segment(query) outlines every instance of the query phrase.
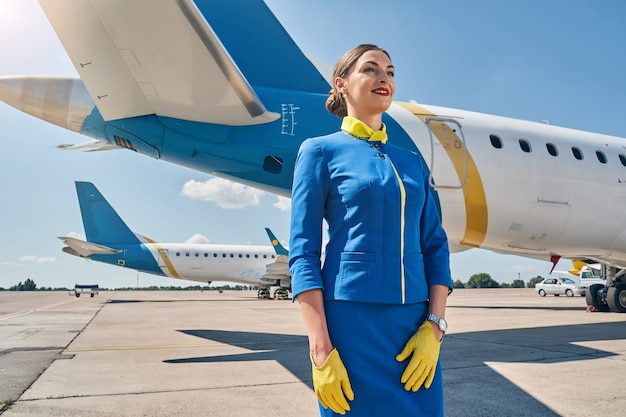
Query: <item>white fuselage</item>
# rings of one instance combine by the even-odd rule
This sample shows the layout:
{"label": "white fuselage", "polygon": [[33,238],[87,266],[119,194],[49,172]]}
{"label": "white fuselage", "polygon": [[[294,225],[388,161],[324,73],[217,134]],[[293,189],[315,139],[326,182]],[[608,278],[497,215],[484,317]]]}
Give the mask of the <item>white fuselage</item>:
{"label": "white fuselage", "polygon": [[161,243],[149,243],[145,245],[156,259],[163,274],[169,277],[202,282],[221,281],[233,282],[250,285],[268,285],[262,282],[263,275],[267,273],[267,265],[275,262],[277,256],[271,246],[225,245],[207,244]]}
{"label": "white fuselage", "polygon": [[[444,226],[452,246],[479,247],[505,253],[514,253],[548,260],[552,254],[567,257],[589,257],[618,266],[626,266],[626,219],[621,212],[626,202],[626,139],[580,131],[543,124],[453,109],[396,102],[388,112],[411,136],[432,170],[434,182],[439,186],[459,186],[462,177],[466,179],[463,188],[438,188]],[[467,147],[463,146],[459,126],[449,122],[431,122],[434,147],[429,139],[429,129],[422,120],[429,115],[444,117],[457,121],[463,132]]]}

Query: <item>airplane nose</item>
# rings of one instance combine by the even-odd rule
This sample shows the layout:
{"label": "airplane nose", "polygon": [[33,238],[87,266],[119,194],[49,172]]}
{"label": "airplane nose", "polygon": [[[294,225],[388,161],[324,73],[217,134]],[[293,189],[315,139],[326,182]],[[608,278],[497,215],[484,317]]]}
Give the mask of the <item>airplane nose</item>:
{"label": "airplane nose", "polygon": [[64,128],[77,132],[81,132],[84,120],[94,110],[95,105],[79,77],[29,76],[2,76],[0,80],[0,100],[13,107],[26,113]]}

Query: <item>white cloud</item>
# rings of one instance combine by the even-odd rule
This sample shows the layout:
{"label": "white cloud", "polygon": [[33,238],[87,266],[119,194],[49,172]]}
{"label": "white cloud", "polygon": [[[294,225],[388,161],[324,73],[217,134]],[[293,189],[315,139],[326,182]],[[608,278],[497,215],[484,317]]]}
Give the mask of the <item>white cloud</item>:
{"label": "white cloud", "polygon": [[85,235],[82,233],[74,232],[70,232],[65,236],[68,237],[69,237],[85,241],[86,239]]}
{"label": "white cloud", "polygon": [[277,196],[277,201],[272,205],[281,211],[285,212],[289,212],[291,209],[291,199],[281,196]]}
{"label": "white cloud", "polygon": [[264,192],[248,186],[230,181],[220,178],[213,178],[203,182],[199,182],[194,180],[190,180],[185,183],[182,188],[181,195],[187,197],[204,201],[212,202],[218,205],[219,207],[228,209],[259,205]]}
{"label": "white cloud", "polygon": [[56,262],[56,258],[54,257],[38,257],[31,255],[26,255],[19,258],[20,262],[37,263],[52,263]]}
{"label": "white cloud", "polygon": [[42,258],[37,258],[36,263],[41,263],[39,264],[46,263],[52,263],[56,262],[56,258],[54,257],[40,257]]}
{"label": "white cloud", "polygon": [[208,244],[212,242],[205,236],[197,233],[195,234],[185,241],[185,243],[192,244]]}

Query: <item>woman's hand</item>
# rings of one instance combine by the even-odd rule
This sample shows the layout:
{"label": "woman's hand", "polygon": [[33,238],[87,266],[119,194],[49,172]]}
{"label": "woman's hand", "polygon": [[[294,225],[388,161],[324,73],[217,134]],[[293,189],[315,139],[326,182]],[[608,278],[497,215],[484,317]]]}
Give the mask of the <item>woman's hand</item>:
{"label": "woman's hand", "polygon": [[325,409],[330,408],[336,413],[343,415],[351,409],[347,400],[353,401],[354,395],[351,387],[346,369],[341,359],[337,350],[333,349],[322,366],[318,367],[313,359],[312,353],[311,358],[314,388],[317,398]]}
{"label": "woman's hand", "polygon": [[432,325],[426,320],[409,340],[400,354],[396,356],[396,361],[401,362],[411,357],[410,361],[402,375],[401,380],[406,391],[411,391],[416,392],[423,384],[426,389],[430,388],[436,372],[436,367],[439,356],[440,346],[440,342],[436,337]]}

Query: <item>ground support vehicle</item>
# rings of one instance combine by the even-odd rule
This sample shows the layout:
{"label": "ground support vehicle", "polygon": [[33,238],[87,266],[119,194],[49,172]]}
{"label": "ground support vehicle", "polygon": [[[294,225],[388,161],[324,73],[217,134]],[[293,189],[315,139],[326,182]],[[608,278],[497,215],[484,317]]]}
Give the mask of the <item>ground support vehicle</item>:
{"label": "ground support vehicle", "polygon": [[99,293],[99,287],[97,284],[93,285],[82,285],[76,284],[74,288],[74,289],[69,291],[69,295],[74,295],[78,298],[83,294],[89,294],[89,296],[93,298],[93,297]]}

